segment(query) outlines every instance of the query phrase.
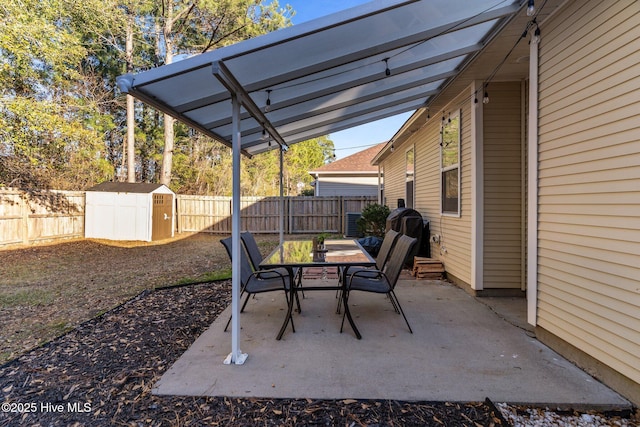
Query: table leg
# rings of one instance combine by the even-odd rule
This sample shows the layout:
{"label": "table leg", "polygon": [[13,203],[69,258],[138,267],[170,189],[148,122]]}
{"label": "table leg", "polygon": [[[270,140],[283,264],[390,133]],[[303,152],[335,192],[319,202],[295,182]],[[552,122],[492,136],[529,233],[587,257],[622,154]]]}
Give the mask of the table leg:
{"label": "table leg", "polygon": [[351,315],[348,305],[348,299],[347,292],[344,288],[342,291],[342,299],[345,312],[345,314],[358,340],[362,338],[357,327],[356,326],[354,321]]}
{"label": "table leg", "polygon": [[[276,340],[281,340],[284,333],[289,322],[291,320],[292,330],[295,334],[295,329],[292,316],[294,303],[294,298],[297,299],[297,294],[295,282],[293,279],[290,283],[289,289],[290,295],[288,299],[288,307],[286,316],[282,326],[277,336]],[[290,270],[290,278],[293,272]],[[299,300],[298,305],[299,307]]]}
{"label": "table leg", "polygon": [[336,311],[337,314],[341,314],[342,295],[344,287],[346,286],[346,277],[349,266],[340,266],[336,269],[338,269],[338,284],[341,289],[336,290],[336,297],[338,300]]}

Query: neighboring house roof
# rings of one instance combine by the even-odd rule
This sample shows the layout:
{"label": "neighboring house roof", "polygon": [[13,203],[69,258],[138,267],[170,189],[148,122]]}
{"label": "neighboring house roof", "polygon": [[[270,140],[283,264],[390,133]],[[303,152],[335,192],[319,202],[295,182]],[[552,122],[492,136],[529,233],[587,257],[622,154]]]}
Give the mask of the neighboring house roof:
{"label": "neighboring house roof", "polygon": [[379,151],[385,146],[386,142],[378,144],[367,149],[356,153],[342,159],[323,165],[323,166],[309,172],[310,174],[314,175],[343,174],[378,174],[378,167],[371,164],[372,159],[376,156]]}
{"label": "neighboring house roof", "polygon": [[163,184],[153,183],[136,183],[114,182],[104,182],[97,185],[86,190],[86,191],[107,192],[116,192],[139,193],[150,193],[164,186]]}

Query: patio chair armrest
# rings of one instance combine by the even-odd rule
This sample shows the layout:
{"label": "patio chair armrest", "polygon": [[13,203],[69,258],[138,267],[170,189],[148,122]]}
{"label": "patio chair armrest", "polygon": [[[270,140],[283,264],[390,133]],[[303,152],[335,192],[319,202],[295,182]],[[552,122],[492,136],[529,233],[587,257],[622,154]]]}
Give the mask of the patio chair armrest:
{"label": "patio chair armrest", "polygon": [[[260,280],[277,279],[281,280],[284,288],[288,289],[286,279],[288,279],[290,285],[291,281],[291,276],[288,274],[282,274],[280,270],[274,269],[266,269],[262,270],[258,270],[253,272],[250,276]],[[266,276],[268,273],[269,277],[259,277],[262,276]]]}
{"label": "patio chair armrest", "polygon": [[388,279],[383,271],[375,269],[368,269],[364,270],[359,270],[349,275],[346,285],[347,289],[351,288],[351,283],[354,278],[358,277],[362,277],[366,279],[379,279],[383,278],[384,280],[388,282]]}

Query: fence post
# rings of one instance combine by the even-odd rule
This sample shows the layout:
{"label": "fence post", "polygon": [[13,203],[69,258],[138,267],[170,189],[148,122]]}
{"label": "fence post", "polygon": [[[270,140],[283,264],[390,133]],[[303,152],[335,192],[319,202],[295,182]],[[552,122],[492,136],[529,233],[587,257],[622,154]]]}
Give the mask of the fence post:
{"label": "fence post", "polygon": [[29,212],[27,200],[25,196],[24,192],[20,191],[19,196],[21,216],[21,229],[22,239],[24,244],[29,244]]}
{"label": "fence post", "polygon": [[180,198],[180,195],[176,194],[175,203],[175,210],[176,230],[179,235],[180,235],[182,226],[180,222],[181,218],[180,217],[180,212],[179,208],[180,204],[179,202]]}
{"label": "fence post", "polygon": [[288,226],[288,230],[289,234],[293,234],[293,217],[292,219],[293,214],[293,210],[291,207],[291,195],[286,197],[288,209],[288,219],[289,217]]}
{"label": "fence post", "polygon": [[338,221],[339,225],[340,223],[340,231],[342,235],[346,234],[344,219],[345,211],[345,200],[344,196],[340,196],[339,198]]}

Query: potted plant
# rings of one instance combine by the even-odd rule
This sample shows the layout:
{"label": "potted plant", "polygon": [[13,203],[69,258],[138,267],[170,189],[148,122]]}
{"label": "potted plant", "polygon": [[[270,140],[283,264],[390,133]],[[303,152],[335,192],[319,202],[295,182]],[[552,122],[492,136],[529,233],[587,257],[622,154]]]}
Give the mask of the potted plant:
{"label": "potted plant", "polygon": [[324,251],[325,247],[324,243],[326,239],[329,235],[326,233],[321,233],[319,234],[313,238],[313,250],[316,251]]}

